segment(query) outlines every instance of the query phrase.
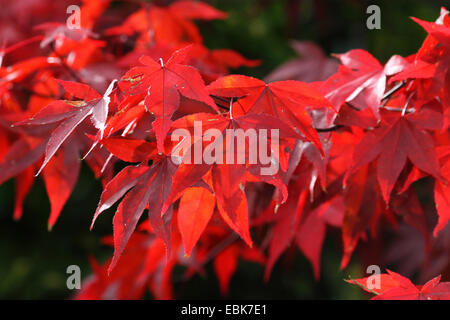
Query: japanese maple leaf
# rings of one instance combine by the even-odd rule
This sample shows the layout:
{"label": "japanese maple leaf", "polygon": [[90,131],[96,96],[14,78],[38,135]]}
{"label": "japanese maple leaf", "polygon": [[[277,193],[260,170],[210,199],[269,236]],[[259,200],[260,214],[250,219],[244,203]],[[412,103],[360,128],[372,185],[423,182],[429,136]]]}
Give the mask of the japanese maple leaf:
{"label": "japanese maple leaf", "polygon": [[346,267],[360,239],[364,239],[368,230],[371,230],[374,234],[374,227],[377,223],[380,216],[382,207],[380,204],[382,201],[377,183],[375,165],[365,165],[358,170],[350,179],[347,187],[344,192],[345,212],[343,219],[342,230],[343,254],[341,261],[341,269]]}
{"label": "japanese maple leaf", "polygon": [[94,125],[100,132],[100,136],[103,136],[103,132],[105,128],[107,119],[111,93],[112,93],[115,81],[111,83],[103,96],[102,96],[89,86],[85,84],[59,80],[68,93],[69,93],[84,100],[80,102],[73,102],[62,100],[58,100],[53,102],[29,119],[16,124],[17,125],[46,125],[60,122],[52,132],[45,149],[45,158],[37,174],[38,175],[55,154],[60,147],[78,126],[90,115]]}
{"label": "japanese maple leaf", "polygon": [[326,233],[326,225],[328,224],[337,227],[341,227],[342,225],[343,215],[345,211],[345,205],[341,196],[337,196],[325,202],[321,205],[302,217],[296,233],[296,243],[302,252],[312,265],[315,279],[319,280],[321,267],[320,265],[322,248]]}
{"label": "japanese maple leaf", "polygon": [[[386,274],[375,275],[366,278],[346,280],[347,282],[358,285],[366,291],[376,295],[371,300],[446,300],[450,299],[450,282],[440,282],[441,276],[436,277],[426,283],[422,286],[416,286],[407,278],[397,273],[387,270]],[[379,283],[377,283],[376,277],[379,277]]]}
{"label": "japanese maple leaf", "polygon": [[[229,70],[245,66],[246,67],[254,67],[260,64],[260,60],[249,60],[237,52],[230,49],[221,49],[211,50],[199,43],[192,44],[192,47],[187,64],[197,69],[206,83],[213,81],[222,76],[229,74]],[[143,55],[147,55],[156,60],[163,59],[163,61],[168,60],[175,49],[181,48],[185,46],[184,42],[182,46],[172,46],[161,44],[156,44],[150,48],[140,49],[138,48],[127,54],[118,61],[117,65],[126,68],[130,68],[139,65],[139,58]]]}
{"label": "japanese maple leaf", "polygon": [[432,78],[435,74],[437,68],[436,64],[430,63],[424,61],[419,59],[415,59],[413,63],[409,63],[405,65],[403,70],[395,75],[390,79],[390,82],[408,79],[423,79]]}
{"label": "japanese maple leaf", "polygon": [[[264,276],[265,280],[268,280],[276,262],[283,253],[295,239],[297,228],[301,213],[307,200],[308,192],[302,188],[307,180],[305,179],[308,174],[305,170],[300,179],[293,182],[294,187],[290,193],[286,202],[277,208],[274,218],[272,231],[270,235],[271,239],[270,243],[267,263]],[[272,210],[275,212],[276,207]]]}
{"label": "japanese maple leaf", "polygon": [[[44,152],[46,140],[24,134],[23,136],[17,139],[11,144],[6,141],[2,141],[1,149],[3,154],[0,157],[0,185],[11,178],[15,177],[15,195],[14,212],[13,216],[15,220],[21,219],[23,212],[23,203],[33,184],[34,180],[34,165],[41,157]],[[1,129],[0,136],[3,137],[5,133]]]}
{"label": "japanese maple leaf", "polygon": [[[47,165],[42,172],[46,190],[51,204],[51,210],[47,225],[50,231],[56,222],[76,183],[81,165],[79,160],[82,144],[78,137],[69,138],[68,143],[64,144]],[[23,136],[12,144],[5,156],[0,163],[0,185],[4,181],[14,177],[16,178],[16,194],[14,214],[14,219],[19,220],[22,216],[22,205],[25,198],[33,185],[35,168],[45,151],[45,146],[49,139],[44,139],[28,136]]]}
{"label": "japanese maple leaf", "polygon": [[183,0],[174,2],[167,7],[160,7],[153,4],[149,9],[143,8],[130,15],[120,26],[114,27],[107,30],[106,34],[124,35],[132,35],[138,32],[141,36],[139,40],[146,42],[166,43],[174,45],[187,42],[202,43],[202,38],[198,29],[191,20],[203,20],[224,19],[227,14],[214,8],[208,4],[200,1]]}
{"label": "japanese maple leaf", "polygon": [[270,222],[274,224],[270,237],[269,253],[265,275],[265,279],[268,279],[274,265],[283,252],[287,250],[294,241],[306,257],[312,263],[315,278],[318,279],[320,274],[320,256],[323,242],[325,238],[326,228],[326,223],[338,226],[342,225],[343,208],[342,199],[335,201],[325,202],[320,206],[316,208],[311,208],[310,203],[313,199],[312,195],[313,191],[311,186],[317,177],[316,170],[317,163],[313,162],[309,157],[311,157],[310,151],[314,150],[320,158],[318,151],[307,146],[302,156],[301,161],[297,164],[290,161],[290,166],[296,167],[292,175],[296,178],[291,180],[288,186],[289,196],[285,203],[266,209],[273,212]]}
{"label": "japanese maple leaf", "polygon": [[56,222],[62,210],[73,190],[77,181],[81,166],[80,158],[81,146],[78,142],[69,140],[51,160],[43,170],[43,178],[51,206],[51,210],[48,222],[48,229],[51,230]]}
{"label": "japanese maple leaf", "polygon": [[[100,266],[91,258],[91,263],[93,271],[93,275],[82,285],[82,289],[76,295],[76,299],[137,299],[142,298],[147,288],[151,286],[152,292],[158,299],[171,298],[171,284],[170,273],[174,266],[174,262],[178,260],[176,255],[172,255],[169,260],[165,260],[165,249],[164,242],[152,234],[142,232],[143,227],[139,226],[140,231],[133,234],[125,251],[122,257],[114,269],[110,273],[108,270],[111,260]],[[102,242],[108,245],[114,245],[114,240],[109,237],[105,237]],[[160,276],[162,272],[167,274],[162,281]]]}
{"label": "japanese maple leaf", "polygon": [[392,189],[406,163],[408,158],[414,166],[438,179],[445,181],[440,172],[440,168],[434,147],[434,143],[432,138],[426,130],[439,130],[442,126],[442,119],[441,112],[431,105],[428,107],[423,107],[419,111],[403,115],[399,112],[384,111],[382,114],[382,122],[380,126],[372,131],[368,131],[356,147],[353,154],[353,158],[344,180],[344,186],[346,183],[346,179],[359,168],[368,163],[377,160],[377,177],[384,201],[388,204]]}
{"label": "japanese maple leaf", "polygon": [[[442,230],[447,224],[450,219],[450,187],[446,184],[442,182],[437,180],[435,183],[434,193],[434,197],[436,205],[438,216],[438,222],[434,230],[434,235],[436,236],[438,232]],[[450,148],[446,147],[442,147],[437,149],[439,156],[440,161],[442,165],[441,171],[443,176],[448,180],[450,179]]]}
{"label": "japanese maple leaf", "polygon": [[172,122],[171,118],[174,112],[179,108],[180,102],[180,94],[188,98],[202,102],[217,111],[217,106],[208,94],[203,81],[200,75],[196,69],[190,66],[183,64],[188,57],[191,46],[187,46],[175,52],[168,61],[164,63],[161,58],[159,63],[147,56],[140,57],[140,62],[145,65],[142,67],[136,67],[127,72],[122,83],[129,81],[128,93],[135,94],[146,92],[145,106],[156,118],[153,123],[153,129],[156,134],[159,152],[163,152],[164,140],[170,128]]}
{"label": "japanese maple leaf", "polygon": [[[400,56],[395,55],[388,61],[384,67],[371,54],[364,50],[360,49],[356,49],[343,54],[336,55],[342,63],[337,73],[324,82],[313,85],[324,93],[326,98],[332,103],[335,108],[339,110],[341,106],[344,102],[349,102],[356,98],[358,95],[362,94],[367,105],[376,117],[379,118],[379,107],[386,88],[386,78],[401,71],[408,62]],[[358,108],[363,110],[366,106],[362,105]]]}
{"label": "japanese maple leaf", "polygon": [[411,19],[420,25],[428,34],[436,39],[441,43],[446,46],[450,46],[450,19],[448,13],[446,9],[442,7],[441,10],[441,14],[439,18],[436,22],[432,22],[424,21],[415,17],[411,17]]}
{"label": "japanese maple leaf", "polygon": [[[148,204],[148,214],[150,223],[156,235],[164,241],[168,253],[170,249],[171,242],[168,227],[171,217],[170,213],[166,212],[165,216],[161,218],[162,207],[170,192],[172,184],[172,177],[175,171],[175,166],[168,157],[162,156],[155,158],[152,166],[143,165],[135,166],[128,166],[121,171],[106,185],[102,193],[101,198],[94,216],[91,227],[92,228],[97,218],[102,212],[110,207],[125,195],[118,207],[113,219],[114,235],[114,256],[109,267],[109,271],[113,270],[134,231],[139,220]],[[141,163],[147,159],[148,154],[142,154]]]}
{"label": "japanese maple leaf", "polygon": [[273,81],[288,80],[295,80],[307,82],[318,81],[322,81],[326,79],[337,71],[338,65],[337,60],[327,57],[321,48],[313,42],[307,41],[292,41],[291,46],[299,56],[299,58],[287,61],[278,67],[265,77],[265,81],[269,82]]}
{"label": "japanese maple leaf", "polygon": [[306,109],[309,107],[331,107],[330,103],[324,98],[322,94],[305,83],[297,81],[280,81],[267,84],[258,79],[241,75],[231,75],[219,79],[208,85],[208,89],[210,93],[217,96],[230,98],[237,97],[241,98],[233,104],[233,111],[235,115],[265,113],[279,118],[295,127],[320,150],[322,150],[320,141],[317,133],[312,126],[312,120]]}
{"label": "japanese maple leaf", "polygon": [[[217,146],[221,146],[222,154],[215,153],[217,162],[209,163],[203,161],[196,163],[195,159],[187,162],[187,157],[195,156],[195,144],[202,143],[202,136],[194,136],[192,143],[193,153],[187,152],[173,179],[173,189],[165,204],[164,208],[177,199],[183,190],[197,182],[211,169],[212,184],[219,212],[226,223],[235,231],[250,245],[251,241],[249,233],[247,202],[244,190],[244,185],[247,180],[248,149],[258,150],[258,145],[249,144],[243,155],[245,159],[244,163],[236,163],[235,155],[243,154],[237,147],[229,149],[226,143],[227,129],[241,129],[245,131],[249,129],[269,129],[274,128],[278,129],[280,138],[287,139],[301,138],[297,133],[283,122],[273,117],[261,114],[257,115],[246,115],[234,118],[229,115],[225,117],[205,113],[187,116],[177,120],[173,127],[190,128],[192,132],[196,121],[203,123],[203,130],[207,130],[212,128],[217,129],[219,136],[209,145],[205,149],[213,145],[212,150]],[[282,183],[276,177],[271,180],[264,180],[279,187]],[[231,155],[235,164],[229,164],[227,159]]]}
{"label": "japanese maple leaf", "polygon": [[6,153],[2,158],[0,164],[0,184],[1,184],[24,171],[28,167],[32,166],[42,155],[44,153],[46,140],[41,139],[34,137],[25,135],[14,142],[8,149]]}
{"label": "japanese maple leaf", "polygon": [[[34,178],[31,177],[40,166],[40,161],[44,155],[46,146],[50,138],[50,134],[53,128],[50,126],[43,126],[35,127],[21,126],[7,127],[11,134],[20,135],[13,143],[4,148],[6,152],[2,157],[0,164],[0,184],[9,179],[15,177],[16,191],[14,214],[14,219],[19,220],[23,215],[22,205],[25,198],[33,185]],[[76,183],[81,165],[80,159],[80,155],[82,151],[90,141],[83,134],[75,133],[67,139],[67,142],[63,144],[42,170],[43,179],[50,203],[51,207],[50,216],[48,220],[48,225],[49,231],[54,226]],[[103,166],[102,159],[104,153],[100,150],[93,155],[86,159],[87,163],[96,174],[96,165]],[[71,105],[66,105],[65,108],[71,108]],[[0,127],[4,124],[0,121]]]}

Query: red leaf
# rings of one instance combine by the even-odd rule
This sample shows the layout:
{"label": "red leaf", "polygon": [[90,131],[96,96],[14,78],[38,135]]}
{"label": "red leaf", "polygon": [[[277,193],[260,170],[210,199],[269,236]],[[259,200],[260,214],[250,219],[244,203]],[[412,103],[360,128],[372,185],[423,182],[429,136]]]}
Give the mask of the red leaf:
{"label": "red leaf", "polygon": [[[450,298],[450,283],[446,282],[440,282],[440,276],[437,277],[429,281],[423,286],[415,286],[409,279],[387,269],[388,274],[380,274],[380,288],[375,288],[371,283],[369,286],[369,278],[365,278],[352,280],[348,280],[347,282],[358,285],[368,292],[375,293],[377,294],[371,300],[445,300]],[[373,275],[372,277],[377,277],[377,275]]]}
{"label": "red leaf", "polygon": [[57,220],[64,205],[72,192],[78,177],[81,165],[79,158],[79,151],[75,143],[71,143],[66,145],[64,149],[54,156],[47,166],[43,169],[43,177],[48,195],[51,205],[51,211],[48,223],[48,228],[51,229]]}
{"label": "red leaf", "polygon": [[127,162],[144,162],[157,155],[156,147],[155,143],[148,142],[144,140],[116,137],[103,139],[101,142],[111,153],[120,159]]}
{"label": "red leaf", "polygon": [[[426,115],[425,109],[423,112],[415,113],[404,116],[398,113],[394,114],[385,113],[381,126],[375,130],[367,132],[353,153],[353,159],[347,172],[346,178],[362,166],[377,159],[377,176],[384,200],[388,204],[392,189],[408,159],[417,167],[423,171],[433,176],[437,179],[443,179],[440,170],[432,138],[425,130],[427,127],[421,117]],[[439,114],[433,116],[439,118]],[[391,150],[396,150],[395,154]]]}
{"label": "red leaf", "polygon": [[164,63],[162,59],[158,62],[147,56],[143,56],[140,60],[144,67],[136,67],[130,70],[124,77],[122,84],[128,81],[135,81],[131,79],[139,78],[137,85],[132,82],[128,85],[128,91],[133,94],[148,92],[145,100],[145,104],[147,108],[155,117],[157,121],[154,128],[157,139],[158,151],[163,153],[163,142],[170,127],[172,114],[179,108],[180,98],[180,94],[188,98],[202,102],[217,110],[217,107],[207,93],[203,80],[197,70],[189,66],[183,64],[187,58],[190,47],[190,45],[173,53],[170,59]]}
{"label": "red leaf", "polygon": [[237,250],[236,246],[231,245],[222,251],[214,260],[214,268],[218,278],[219,282],[220,288],[222,295],[227,295],[229,290],[229,283],[232,277],[236,270],[238,261]]}
{"label": "red leaf", "polygon": [[305,109],[308,107],[331,107],[330,103],[317,91],[305,83],[297,81],[280,81],[267,84],[260,80],[254,78],[238,75],[231,75],[219,79],[208,85],[208,89],[211,94],[230,98],[234,97],[241,98],[233,104],[233,117],[246,114],[255,114],[265,113],[271,115],[296,127],[311,141],[321,150],[321,144],[317,133],[312,127],[312,121],[310,116]]}
{"label": "red leaf", "polygon": [[203,188],[190,188],[186,190],[181,198],[178,211],[178,225],[182,238],[186,255],[190,256],[191,252],[207,225],[214,211],[215,205],[215,197],[210,192]]}

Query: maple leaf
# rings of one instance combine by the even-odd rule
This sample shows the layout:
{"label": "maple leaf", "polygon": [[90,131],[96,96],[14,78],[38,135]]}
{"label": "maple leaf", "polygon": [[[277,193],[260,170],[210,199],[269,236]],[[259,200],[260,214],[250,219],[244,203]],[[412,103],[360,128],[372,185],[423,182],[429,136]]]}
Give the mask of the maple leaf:
{"label": "maple leaf", "polygon": [[[173,255],[166,263],[165,258],[165,247],[163,241],[152,234],[152,232],[141,232],[145,229],[142,227],[140,231],[133,234],[125,251],[122,258],[111,272],[108,271],[108,267],[111,261],[107,261],[104,265],[99,266],[95,260],[91,257],[90,262],[94,273],[84,284],[81,290],[77,293],[76,298],[81,300],[104,299],[139,299],[144,295],[146,288],[150,287],[157,298],[171,298],[170,279],[166,279],[157,286],[153,285],[154,282],[158,283],[158,279],[159,271],[165,270],[168,273],[173,267],[174,263],[177,259]],[[114,240],[107,236],[103,241],[106,245],[113,245]]]}
{"label": "maple leaf", "polygon": [[358,95],[362,94],[366,105],[359,105],[358,109],[370,108],[375,116],[379,119],[379,109],[386,87],[386,82],[387,76],[391,76],[401,71],[407,65],[407,61],[398,55],[393,55],[384,67],[371,54],[364,50],[360,49],[356,49],[343,54],[336,55],[342,64],[339,68],[337,73],[325,81],[313,85],[322,92],[338,111],[344,102],[349,102],[355,99]]}
{"label": "maple leaf", "polygon": [[[281,139],[290,139],[301,138],[298,134],[283,122],[273,117],[266,115],[246,115],[234,118],[230,114],[226,118],[218,115],[206,114],[195,114],[178,119],[173,126],[188,129],[193,132],[194,140],[189,142],[189,151],[182,155],[184,158],[173,178],[173,188],[163,210],[171,203],[177,199],[183,190],[198,182],[207,172],[211,170],[212,185],[220,213],[225,222],[234,230],[251,246],[252,242],[248,231],[248,223],[247,200],[243,189],[247,178],[246,174],[249,150],[259,150],[261,142],[256,145],[250,140],[248,147],[243,152],[238,146],[231,149],[227,141],[228,129],[239,129],[245,132],[249,129],[277,129]],[[202,123],[206,134],[208,129],[216,129],[218,134],[212,143],[205,148],[205,152],[215,150],[215,161],[207,164],[204,160],[197,164],[195,152],[196,144],[203,143],[204,135],[196,136],[195,127],[197,121]],[[282,185],[282,181],[275,181],[265,180],[278,186]],[[242,163],[236,162],[242,157]],[[270,148],[279,147],[270,145]],[[223,151],[217,151],[217,147]],[[271,158],[274,156],[271,150]],[[193,155],[194,161],[190,160]],[[209,141],[213,137],[208,137]]]}
{"label": "maple leaf", "polygon": [[210,51],[211,59],[217,64],[221,64],[227,66],[231,68],[238,68],[243,66],[250,67],[254,67],[260,65],[260,60],[249,60],[244,57],[236,51],[229,49],[218,49]]}
{"label": "maple leaf", "polygon": [[24,137],[14,142],[9,148],[7,152],[3,157],[0,166],[0,184],[19,174],[28,167],[29,167],[41,157],[45,149],[45,145],[46,141],[38,138],[25,136]]}
{"label": "maple leaf", "polygon": [[313,210],[305,217],[305,214],[302,215],[302,220],[298,226],[295,241],[299,248],[311,263],[313,268],[314,275],[316,280],[320,278],[321,262],[321,255],[323,243],[325,239],[327,224],[337,227],[342,227],[345,205],[342,197],[336,196]]}
{"label": "maple leaf", "polygon": [[235,115],[266,113],[282,120],[294,126],[308,139],[313,142],[316,147],[321,151],[321,144],[317,133],[312,127],[312,120],[306,109],[309,107],[331,107],[330,103],[317,91],[305,83],[297,81],[279,81],[268,84],[258,79],[240,75],[231,75],[219,79],[208,85],[209,92],[214,95],[230,98],[237,97],[242,98],[233,103],[233,111]]}
{"label": "maple leaf", "polygon": [[55,155],[45,168],[43,170],[43,178],[47,192],[51,205],[51,210],[48,222],[48,228],[51,230],[58,218],[67,200],[72,192],[77,181],[81,166],[79,159],[80,149],[78,144],[70,140],[63,148],[63,151]]}
{"label": "maple leaf", "polygon": [[167,212],[164,217],[161,217],[163,205],[170,193],[175,166],[167,157],[161,157],[151,166],[141,165],[136,167],[134,166],[129,166],[125,168],[120,172],[105,186],[91,225],[92,228],[98,216],[125,195],[124,199],[120,203],[114,216],[113,222],[114,230],[114,256],[109,267],[109,272],[113,270],[126,246],[127,243],[134,231],[141,216],[148,205],[148,214],[150,223],[156,235],[164,241],[168,252],[170,252],[170,235],[166,225],[172,216]]}
{"label": "maple leaf", "polygon": [[[207,92],[203,81],[197,70],[192,67],[182,64],[187,58],[191,46],[187,46],[173,53],[170,59],[164,63],[161,58],[159,63],[147,56],[140,57],[140,62],[146,66],[142,67],[136,67],[127,72],[123,79],[123,82],[130,81],[127,91],[131,94],[146,92],[145,106],[156,118],[153,123],[153,128],[156,134],[159,152],[163,152],[164,140],[170,128],[172,122],[171,118],[173,114],[178,108],[180,104],[180,94],[188,98],[202,102],[211,107],[212,109],[217,110],[217,107]],[[139,80],[137,84],[134,83],[137,78]]]}
{"label": "maple leaf", "polygon": [[[49,162],[47,166],[43,169],[43,179],[48,196],[50,200],[51,208],[50,216],[48,222],[48,227],[50,231],[56,222],[76,183],[81,164],[79,160],[79,156],[82,145],[77,136],[62,147]],[[50,138],[44,139],[25,135],[11,146],[0,164],[0,168],[3,174],[0,177],[0,183],[16,176],[16,196],[14,214],[14,219],[19,220],[22,216],[22,205],[25,198],[33,184],[33,179],[29,176],[35,169],[35,165],[45,152],[45,146]]]}
{"label": "maple leaf", "polygon": [[[386,274],[375,275],[367,278],[346,280],[347,282],[358,285],[366,291],[376,295],[371,300],[446,300],[450,298],[450,282],[440,282],[441,276],[436,277],[430,280],[422,286],[416,286],[407,278],[399,274],[389,270],[388,269]],[[371,283],[369,285],[369,280],[373,281],[375,277],[379,277],[379,285]]]}
{"label": "maple leaf", "polygon": [[436,39],[444,45],[449,46],[450,42],[450,20],[448,15],[448,11],[444,8],[441,8],[441,14],[439,18],[435,23],[426,21],[413,17],[411,17],[412,20],[420,25],[428,34]]}
{"label": "maple leaf", "polygon": [[224,19],[226,17],[225,13],[214,8],[208,4],[198,1],[183,0],[185,1],[177,1],[166,7],[160,7],[153,4],[149,9],[145,8],[141,9],[132,14],[119,26],[111,28],[105,34],[114,35],[132,35],[136,33],[140,34],[139,43],[149,43],[154,41],[158,43],[178,44],[187,42],[202,43],[202,38],[198,29],[192,21],[197,19],[202,20]]}
{"label": "maple leaf", "polygon": [[299,56],[299,58],[287,61],[278,67],[263,79],[268,82],[284,80],[295,80],[307,82],[320,81],[326,80],[330,76],[336,72],[339,64],[333,59],[327,57],[319,46],[312,42],[308,41],[292,41],[291,46]]}
{"label": "maple leaf", "polygon": [[390,82],[403,80],[411,78],[416,79],[424,79],[431,78],[435,75],[437,66],[433,63],[429,63],[425,61],[419,59],[415,59],[414,62],[406,65],[403,70],[395,75],[389,80]]}
{"label": "maple leaf", "polygon": [[33,184],[33,164],[38,161],[44,152],[45,148],[45,140],[26,135],[24,135],[18,139],[11,145],[2,145],[2,150],[4,150],[4,154],[0,158],[0,184],[14,177],[15,177],[15,194],[14,212],[13,216],[15,220],[21,219],[23,212],[23,203]]}
{"label": "maple leaf", "polygon": [[53,102],[33,116],[32,118],[15,124],[16,125],[45,125],[60,122],[56,128],[52,132],[45,149],[45,158],[37,174],[38,175],[55,154],[60,147],[77,127],[90,115],[94,125],[100,132],[101,137],[105,128],[110,100],[110,95],[113,90],[115,81],[112,82],[103,97],[88,85],[74,82],[58,80],[60,84],[71,94],[83,99],[83,101],[75,103],[67,101],[59,100]]}
{"label": "maple leaf", "polygon": [[[377,159],[377,177],[384,201],[388,204],[392,189],[408,159],[418,168],[440,180],[445,181],[440,172],[440,168],[434,148],[434,144],[431,135],[425,130],[430,129],[439,130],[442,126],[442,122],[441,113],[432,106],[428,108],[424,107],[418,112],[403,115],[398,112],[383,112],[382,122],[380,126],[374,130],[366,133],[363,138],[355,149],[353,155],[353,159],[345,177],[349,176],[362,166]],[[344,181],[345,186],[347,177]]]}
{"label": "maple leaf", "polygon": [[[307,198],[307,192],[305,191],[299,192],[303,189],[297,186],[290,195],[286,203],[282,204],[277,210],[275,223],[273,227],[272,235],[272,241],[270,242],[269,253],[264,277],[266,281],[268,280],[276,261],[289,246],[295,238],[299,219]],[[301,184],[303,182],[298,181],[297,184]]]}
{"label": "maple leaf", "polygon": [[[435,183],[434,193],[434,197],[436,205],[436,209],[439,217],[438,222],[434,230],[435,237],[447,224],[450,219],[450,187],[446,184],[441,181],[437,180]],[[443,164],[441,170],[442,174],[446,180],[450,179],[450,160],[448,156],[450,151],[448,147],[441,147],[438,151],[440,162]]]}
{"label": "maple leaf", "polygon": [[[205,275],[207,263],[212,262],[222,294],[226,294],[240,258],[264,264],[266,280],[282,253],[294,254],[297,249],[310,261],[316,280],[320,275],[322,248],[329,225],[340,229],[343,246],[341,269],[347,265],[360,240],[369,240],[369,250],[360,251],[363,264],[386,257],[379,253],[386,250],[384,235],[405,236],[398,227],[397,217],[421,232],[423,238],[396,247],[389,253],[401,259],[409,252],[415,252],[414,258],[403,261],[423,278],[437,274],[448,264],[448,237],[450,213],[449,169],[450,79],[450,17],[444,7],[435,23],[412,18],[429,34],[418,51],[405,58],[395,55],[384,65],[365,50],[354,50],[335,56],[342,62],[336,73],[325,80],[335,69],[337,62],[327,58],[319,48],[308,42],[292,44],[302,58],[287,62],[263,81],[241,75],[227,75],[230,68],[258,65],[259,60],[249,60],[230,49],[211,50],[205,47],[194,20],[224,19],[227,15],[203,2],[186,0],[175,1],[163,7],[143,4],[120,25],[103,31],[121,4],[105,12],[111,0],[83,0],[80,30],[69,30],[64,23],[64,5],[48,0],[40,0],[39,5],[12,1],[6,9],[10,16],[34,17],[21,20],[20,27],[10,19],[0,22],[0,32],[12,45],[0,43],[0,184],[15,177],[14,219],[19,219],[24,212],[24,200],[33,185],[35,169],[41,173],[51,206],[48,228],[52,228],[75,186],[81,168],[80,155],[86,154],[84,159],[104,188],[92,222],[91,229],[101,213],[119,202],[113,220],[113,235],[104,239],[104,243],[114,247],[114,255],[102,266],[92,260],[93,275],[87,279],[76,298],[115,299],[142,298],[147,288],[158,299],[173,298],[173,267],[186,266],[182,281],[196,274]],[[381,287],[371,289],[366,278],[349,281],[376,295],[373,299],[449,299],[450,284],[437,277],[418,287],[404,277],[389,270],[380,276]],[[263,161],[252,162],[252,150],[261,148],[246,131],[279,129],[279,137],[272,135],[262,144],[266,151],[275,151]],[[226,141],[230,129],[244,132],[243,144],[232,147]],[[26,38],[36,20],[45,34]],[[50,12],[59,22],[42,24],[44,12]],[[172,141],[180,129],[189,132],[190,138]],[[207,133],[195,133],[195,121],[200,121]],[[128,70],[119,83],[120,90],[113,89],[122,69]],[[114,164],[122,160],[125,167],[114,176]],[[265,175],[260,171],[271,167],[276,164],[276,173]],[[186,146],[180,155],[172,153],[180,145]],[[96,25],[104,11],[107,15],[98,29]],[[146,209],[149,218],[138,225]],[[434,203],[428,203],[434,186]],[[438,218],[432,238],[429,231]],[[307,84],[292,79],[305,81],[326,80]],[[269,255],[266,260],[259,247]],[[195,152],[201,146],[200,158]]]}

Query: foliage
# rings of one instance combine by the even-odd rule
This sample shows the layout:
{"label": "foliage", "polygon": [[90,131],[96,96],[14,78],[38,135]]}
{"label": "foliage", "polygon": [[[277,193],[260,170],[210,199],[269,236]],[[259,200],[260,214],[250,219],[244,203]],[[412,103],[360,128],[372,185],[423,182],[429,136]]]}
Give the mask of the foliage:
{"label": "foliage", "polygon": [[[295,245],[310,262],[317,280],[321,275],[321,251],[328,230],[340,230],[343,246],[341,269],[346,267],[362,239],[375,247],[369,260],[377,259],[384,248],[401,251],[405,244],[384,242],[376,235],[405,223],[420,231],[427,244],[424,261],[418,270],[429,278],[448,264],[450,204],[449,170],[450,46],[450,17],[444,7],[435,23],[412,18],[429,34],[417,53],[404,57],[395,54],[383,65],[367,51],[358,48],[336,56],[340,64],[326,57],[317,46],[308,42],[292,43],[303,59],[289,62],[270,74],[265,81],[239,74],[229,74],[232,69],[257,66],[261,61],[248,59],[232,49],[207,49],[194,20],[226,19],[226,14],[203,2],[183,0],[164,6],[142,3],[138,9],[112,26],[98,26],[104,11],[115,8],[107,0],[83,1],[80,30],[69,29],[65,24],[47,23],[37,27],[43,34],[2,47],[0,77],[0,183],[15,178],[15,220],[22,217],[24,199],[32,188],[35,174],[42,176],[51,206],[47,227],[53,229],[78,179],[82,158],[102,184],[103,190],[91,227],[104,211],[118,203],[113,220],[113,235],[103,240],[114,248],[114,256],[101,266],[92,258],[93,275],[86,279],[77,299],[133,299],[142,297],[148,288],[157,299],[172,299],[174,267],[184,266],[181,281],[187,281],[195,275],[205,273],[205,266],[212,261],[223,294],[227,294],[230,282],[240,259],[264,265],[267,280],[276,262]],[[245,164],[174,163],[171,153],[179,142],[171,139],[177,129],[184,129],[194,136],[187,147],[208,147],[204,136],[196,136],[194,126],[198,121],[219,132],[213,143],[231,151],[225,141],[227,129],[279,129],[278,156],[271,159],[279,164],[280,170],[271,176],[260,175],[261,163],[249,163],[249,152],[244,153]],[[448,298],[448,284],[436,278],[419,288],[398,274],[382,275],[382,288],[376,298]],[[434,197],[436,206],[424,206],[418,197]],[[26,49],[38,41],[41,46],[35,50]],[[242,156],[233,148],[232,158]],[[422,194],[416,190],[427,185]]]}

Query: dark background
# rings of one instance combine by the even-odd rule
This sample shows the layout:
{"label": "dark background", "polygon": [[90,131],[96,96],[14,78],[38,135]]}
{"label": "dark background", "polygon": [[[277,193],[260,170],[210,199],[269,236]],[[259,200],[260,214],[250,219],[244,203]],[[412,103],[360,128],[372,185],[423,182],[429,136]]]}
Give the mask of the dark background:
{"label": "dark background", "polygon": [[[375,2],[353,0],[341,1],[327,1],[213,0],[210,4],[230,14],[227,20],[199,23],[207,48],[233,48],[248,58],[262,60],[262,65],[256,68],[237,70],[237,72],[262,78],[283,62],[297,56],[288,44],[291,39],[311,40],[319,44],[327,53],[341,53],[354,48],[365,48],[383,63],[393,54],[408,55],[416,52],[427,34],[408,17],[413,16],[430,21],[438,18],[441,1],[403,0],[376,2],[381,7],[381,30],[367,30],[366,25],[366,7]],[[90,254],[103,263],[112,253],[112,248],[100,244],[100,237],[112,232],[112,209],[99,219],[94,230],[90,232],[89,227],[101,190],[100,182],[96,180],[85,164],[75,189],[53,230],[47,232],[47,221],[50,208],[42,180],[37,178],[34,187],[25,202],[23,219],[15,223],[12,218],[14,195],[14,184],[11,180],[0,187],[0,299],[67,299],[74,293],[66,288],[66,267],[72,264],[80,265],[83,278],[89,275],[91,270],[87,259]],[[356,255],[344,271],[339,271],[341,253],[339,232],[330,231],[325,242],[322,258],[322,274],[320,283],[314,281],[310,264],[298,251],[293,264],[278,262],[268,283],[263,282],[263,267],[240,261],[237,272],[231,282],[229,298],[304,299],[359,299],[365,297],[359,289],[345,283],[342,279],[362,275]],[[207,278],[194,277],[189,283],[175,283],[175,298],[220,298],[216,277],[210,265]],[[8,5],[2,8],[2,15],[8,14]]]}

